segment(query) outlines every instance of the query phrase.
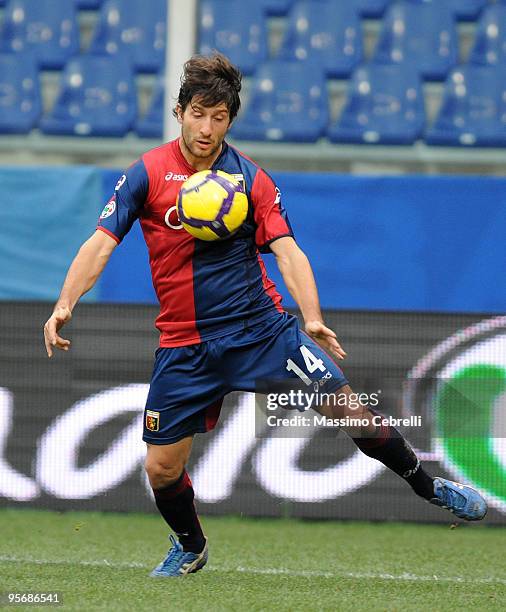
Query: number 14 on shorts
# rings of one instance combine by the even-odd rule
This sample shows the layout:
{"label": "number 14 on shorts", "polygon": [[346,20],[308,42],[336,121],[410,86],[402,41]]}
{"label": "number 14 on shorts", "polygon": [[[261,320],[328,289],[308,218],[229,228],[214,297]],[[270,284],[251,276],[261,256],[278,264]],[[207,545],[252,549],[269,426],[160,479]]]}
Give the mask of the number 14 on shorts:
{"label": "number 14 on shorts", "polygon": [[[317,371],[326,372],[326,369],[324,365],[323,360],[315,356],[307,346],[301,345],[299,349],[302,355],[308,373],[312,374]],[[312,385],[312,381],[306,374],[292,359],[287,359],[286,370],[294,372],[305,384],[309,386]]]}

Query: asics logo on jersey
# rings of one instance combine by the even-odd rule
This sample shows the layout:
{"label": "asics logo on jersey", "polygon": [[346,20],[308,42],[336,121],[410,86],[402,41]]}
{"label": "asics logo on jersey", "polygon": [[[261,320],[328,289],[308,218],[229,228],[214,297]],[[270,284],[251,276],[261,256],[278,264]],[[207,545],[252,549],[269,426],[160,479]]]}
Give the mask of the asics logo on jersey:
{"label": "asics logo on jersey", "polygon": [[177,212],[177,206],[173,204],[167,211],[164,218],[166,225],[172,229],[179,230],[183,229],[182,223],[181,225]]}
{"label": "asics logo on jersey", "polygon": [[185,181],[188,179],[188,175],[179,174],[175,174],[171,172],[170,172],[165,175],[165,181]]}

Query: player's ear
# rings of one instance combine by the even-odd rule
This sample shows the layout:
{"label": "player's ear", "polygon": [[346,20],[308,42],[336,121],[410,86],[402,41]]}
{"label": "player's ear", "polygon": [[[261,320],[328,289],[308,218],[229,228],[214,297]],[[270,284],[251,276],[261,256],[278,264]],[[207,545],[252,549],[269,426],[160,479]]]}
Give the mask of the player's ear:
{"label": "player's ear", "polygon": [[182,124],[183,118],[183,110],[180,104],[178,103],[175,108],[176,112],[176,118],[179,124]]}

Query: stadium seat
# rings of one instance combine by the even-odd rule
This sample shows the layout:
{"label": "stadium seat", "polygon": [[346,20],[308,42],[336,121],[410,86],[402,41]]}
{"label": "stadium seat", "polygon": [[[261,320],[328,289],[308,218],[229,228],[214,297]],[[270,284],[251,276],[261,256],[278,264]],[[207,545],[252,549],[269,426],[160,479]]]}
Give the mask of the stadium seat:
{"label": "stadium seat", "polygon": [[358,10],[361,16],[365,18],[377,18],[381,17],[384,13],[391,0],[350,0],[349,4]]}
{"label": "stadium seat", "polygon": [[483,8],[488,4],[488,0],[445,0],[458,20],[467,21],[472,21],[476,20]]}
{"label": "stadium seat", "polygon": [[469,62],[474,64],[489,65],[496,65],[500,64],[506,67],[506,2],[505,4],[490,6],[483,12],[481,17],[478,22],[474,45],[470,53]]}
{"label": "stadium seat", "polygon": [[154,73],[160,70],[164,64],[165,58],[166,24],[166,12],[167,0],[149,0],[148,4],[143,0],[106,0],[101,9],[98,23],[95,30],[90,47],[90,53],[96,55],[112,55],[123,54],[130,58],[136,72]]}
{"label": "stadium seat", "polygon": [[384,18],[379,39],[374,55],[374,62],[379,63],[409,63],[422,74],[423,78],[430,80],[443,80],[452,66],[456,63],[458,45],[456,28],[454,18],[448,6],[438,1],[415,2],[407,0],[400,0],[389,7]]}
{"label": "stadium seat", "polygon": [[347,101],[339,119],[328,130],[329,139],[334,142],[377,144],[411,144],[421,137],[425,119],[424,102],[421,81],[417,73],[407,65],[378,65],[370,64],[359,67],[351,79]]}
{"label": "stadium seat", "polygon": [[362,32],[360,20],[357,12],[347,4],[338,3],[333,0],[302,0],[295,3],[290,11],[286,28],[278,57],[286,60],[304,60],[309,59],[321,63],[328,77],[340,78],[349,77],[354,67],[362,60]]}
{"label": "stadium seat", "polygon": [[277,16],[286,15],[292,4],[294,0],[260,0],[262,4],[264,10],[267,15],[272,16]]}
{"label": "stadium seat", "polygon": [[200,4],[200,17],[199,52],[207,56],[214,50],[224,53],[246,75],[251,75],[259,64],[267,58],[268,51],[267,32],[264,12],[260,3],[254,2],[249,4],[246,18],[244,7],[241,3],[227,0],[203,0]]}
{"label": "stadium seat", "polygon": [[446,82],[442,105],[433,126],[427,131],[425,139],[428,144],[456,146],[506,146],[506,78],[503,69],[497,67],[465,65],[453,70]]}
{"label": "stadium seat", "polygon": [[323,133],[328,121],[328,100],[324,75],[320,66],[311,62],[290,62],[279,60],[273,60],[267,62],[258,69],[254,79],[250,101],[245,111],[232,127],[231,135],[235,138],[249,140],[304,142],[315,142]]}
{"label": "stadium seat", "polygon": [[137,105],[135,85],[131,68],[127,58],[82,56],[70,61],[65,68],[62,78],[62,86],[56,103],[49,117],[42,119],[40,123],[41,130],[47,134],[68,134],[82,136],[123,136],[129,131],[136,117]]}
{"label": "stadium seat", "polygon": [[1,52],[32,53],[39,66],[44,69],[58,69],[63,67],[68,59],[79,52],[79,32],[74,5],[70,2],[53,0],[9,0],[6,5],[0,35],[0,48]]}
{"label": "stadium seat", "polygon": [[101,5],[103,1],[104,0],[75,0],[76,7],[81,10],[97,10]]}
{"label": "stadium seat", "polygon": [[0,54],[0,133],[6,134],[21,133],[27,133],[35,126],[41,112],[41,103],[39,77],[36,65],[32,57],[21,54]]}
{"label": "stadium seat", "polygon": [[171,112],[169,108],[165,109],[164,90],[165,75],[162,73],[158,77],[148,110],[145,116],[137,120],[135,126],[135,131],[140,137],[147,138],[162,138],[163,134],[163,130],[164,112]]}

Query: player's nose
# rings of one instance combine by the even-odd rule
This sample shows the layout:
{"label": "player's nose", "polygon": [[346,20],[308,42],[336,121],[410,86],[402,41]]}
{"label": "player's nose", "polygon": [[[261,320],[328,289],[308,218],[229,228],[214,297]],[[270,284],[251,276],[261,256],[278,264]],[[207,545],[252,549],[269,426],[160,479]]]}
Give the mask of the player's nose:
{"label": "player's nose", "polygon": [[212,133],[212,119],[210,118],[206,118],[201,124],[200,129],[201,135],[206,137],[210,137]]}

